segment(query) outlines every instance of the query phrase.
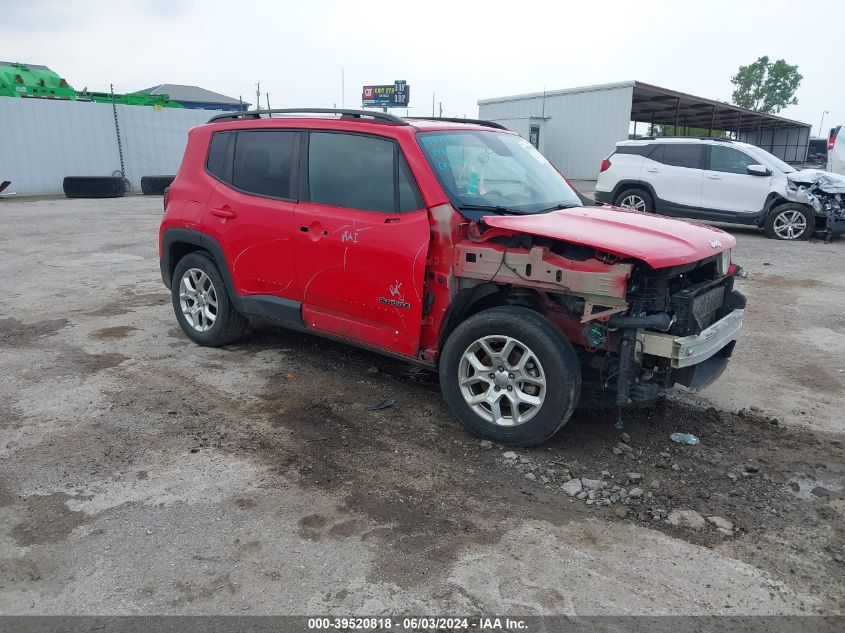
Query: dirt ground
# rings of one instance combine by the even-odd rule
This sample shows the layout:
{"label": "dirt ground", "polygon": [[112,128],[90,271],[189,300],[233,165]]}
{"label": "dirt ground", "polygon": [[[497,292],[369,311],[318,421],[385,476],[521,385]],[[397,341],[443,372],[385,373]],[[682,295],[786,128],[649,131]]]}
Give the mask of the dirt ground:
{"label": "dirt ground", "polygon": [[[615,429],[616,412],[579,412],[561,434],[542,447],[517,451],[480,442],[463,431],[441,402],[436,378],[395,361],[320,339],[260,325],[244,341],[223,349],[201,349],[181,334],[159,276],[156,245],[160,198],[0,200],[0,589],[2,614],[307,614],[786,614],[845,614],[845,361],[845,242],[781,244],[740,228],[735,258],[749,273],[738,285],[749,298],[746,326],[730,368],[716,385],[699,394],[680,392],[651,406],[624,411],[624,429]],[[673,431],[695,433],[700,445],[683,447],[668,440]],[[367,409],[385,398],[396,401],[388,410]]]}

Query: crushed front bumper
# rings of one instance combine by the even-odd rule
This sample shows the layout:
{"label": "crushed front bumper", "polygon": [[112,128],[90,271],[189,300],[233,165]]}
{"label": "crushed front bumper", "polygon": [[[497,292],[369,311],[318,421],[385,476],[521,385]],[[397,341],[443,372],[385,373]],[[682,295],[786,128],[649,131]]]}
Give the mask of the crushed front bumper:
{"label": "crushed front bumper", "polygon": [[642,353],[669,359],[674,383],[685,385],[696,390],[703,389],[716,380],[725,370],[742,326],[744,309],[736,309],[704,330],[700,334],[681,337],[643,330],[638,336]]}
{"label": "crushed front bumper", "polygon": [[677,369],[699,364],[715,355],[730,343],[738,338],[743,321],[744,309],[736,309],[704,330],[700,334],[680,337],[651,331],[643,331],[640,337],[642,353],[670,359],[672,368]]}

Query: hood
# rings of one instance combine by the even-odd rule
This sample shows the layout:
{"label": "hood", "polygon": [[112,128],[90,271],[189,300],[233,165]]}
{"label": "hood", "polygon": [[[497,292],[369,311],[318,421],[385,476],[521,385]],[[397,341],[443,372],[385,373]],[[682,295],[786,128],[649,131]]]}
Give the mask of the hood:
{"label": "hood", "polygon": [[814,187],[825,193],[834,194],[840,194],[845,193],[845,176],[823,170],[809,169],[805,169],[787,174],[787,178],[793,187]]}
{"label": "hood", "polygon": [[484,216],[481,221],[491,227],[585,245],[623,257],[636,258],[656,269],[680,265],[702,260],[733,247],[737,243],[733,236],[717,228],[698,223],[612,207],[587,206],[561,210],[543,214],[520,216]]}

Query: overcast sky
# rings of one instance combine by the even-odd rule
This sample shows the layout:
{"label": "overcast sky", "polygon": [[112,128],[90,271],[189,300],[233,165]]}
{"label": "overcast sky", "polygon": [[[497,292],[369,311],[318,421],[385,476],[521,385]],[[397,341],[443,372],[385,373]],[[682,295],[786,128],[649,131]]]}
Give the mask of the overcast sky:
{"label": "overcast sky", "polygon": [[[477,99],[634,79],[709,98],[731,100],[730,77],[739,67],[765,54],[798,65],[804,77],[797,94],[799,103],[780,114],[810,123],[816,136],[823,110],[828,110],[823,127],[845,123],[845,50],[841,36],[845,7],[843,0],[786,1],[704,0],[693,2],[550,1],[546,2],[493,1],[362,2],[229,0],[0,0],[0,59],[48,65],[77,89],[107,90],[110,81],[118,92],[130,92],[163,83],[193,84],[254,103],[257,80],[274,107],[360,105],[361,86],[406,79],[411,89],[411,114],[431,115],[432,91],[448,116],[477,116]],[[341,67],[345,72],[345,92],[341,92]]]}

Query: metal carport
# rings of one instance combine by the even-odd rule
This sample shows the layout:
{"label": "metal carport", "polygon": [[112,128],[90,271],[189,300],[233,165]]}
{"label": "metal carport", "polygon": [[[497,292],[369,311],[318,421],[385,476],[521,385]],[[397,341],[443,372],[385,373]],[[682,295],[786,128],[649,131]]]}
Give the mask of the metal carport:
{"label": "metal carport", "polygon": [[750,110],[722,102],[667,89],[637,81],[615,83],[500,97],[479,100],[479,118],[498,122],[537,145],[538,149],[559,169],[573,179],[595,179],[602,159],[613,151],[616,142],[628,139],[635,121],[638,135],[646,135],[652,132],[651,124],[677,126],[679,134],[690,133],[694,129],[703,129],[705,133],[727,132],[729,136],[758,146],[789,162],[803,162],[806,157],[811,125],[781,117]]}
{"label": "metal carport", "polygon": [[686,135],[691,128],[708,130],[709,136],[718,131],[728,132],[733,138],[759,146],[787,162],[803,162],[806,157],[811,125],[769,114],[751,110],[730,104],[691,95],[636,81],[633,85],[631,121],[648,125],[647,133],[651,133],[653,125],[673,125],[677,135]]}

